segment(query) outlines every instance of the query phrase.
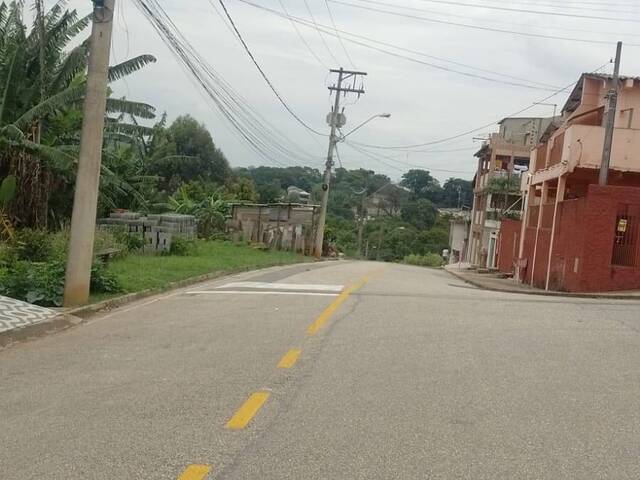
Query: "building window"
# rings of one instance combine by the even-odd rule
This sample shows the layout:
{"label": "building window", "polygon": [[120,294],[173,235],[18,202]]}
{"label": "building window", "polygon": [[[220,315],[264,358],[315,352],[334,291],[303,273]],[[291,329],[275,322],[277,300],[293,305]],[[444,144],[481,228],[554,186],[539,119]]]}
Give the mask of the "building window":
{"label": "building window", "polygon": [[612,257],[612,265],[632,267],[638,267],[638,222],[640,218],[638,214],[638,207],[634,208],[627,205],[619,205],[615,225],[613,250]]}

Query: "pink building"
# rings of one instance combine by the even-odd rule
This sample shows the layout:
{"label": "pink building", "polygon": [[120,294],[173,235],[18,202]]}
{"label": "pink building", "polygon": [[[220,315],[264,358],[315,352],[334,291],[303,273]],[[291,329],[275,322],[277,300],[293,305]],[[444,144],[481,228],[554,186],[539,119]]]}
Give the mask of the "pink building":
{"label": "pink building", "polygon": [[598,186],[598,176],[601,163],[605,131],[604,123],[607,113],[607,95],[612,80],[609,75],[583,73],[563,108],[561,120],[549,125],[531,156],[531,167],[526,182],[526,206],[521,229],[518,265],[518,276],[521,280],[542,288],[572,291],[594,291],[636,289],[640,286],[640,77],[621,77],[617,86],[618,96],[608,186]]}

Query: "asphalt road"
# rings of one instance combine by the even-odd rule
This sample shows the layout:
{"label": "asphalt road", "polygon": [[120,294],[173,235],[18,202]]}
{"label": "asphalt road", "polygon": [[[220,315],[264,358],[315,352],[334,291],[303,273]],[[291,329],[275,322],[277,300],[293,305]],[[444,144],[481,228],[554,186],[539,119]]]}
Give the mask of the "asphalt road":
{"label": "asphalt road", "polygon": [[441,271],[367,262],[338,262],[273,269],[235,276],[128,305],[68,331],[0,351],[0,476],[3,480],[274,479],[640,479],[640,303],[501,294],[471,288]]}

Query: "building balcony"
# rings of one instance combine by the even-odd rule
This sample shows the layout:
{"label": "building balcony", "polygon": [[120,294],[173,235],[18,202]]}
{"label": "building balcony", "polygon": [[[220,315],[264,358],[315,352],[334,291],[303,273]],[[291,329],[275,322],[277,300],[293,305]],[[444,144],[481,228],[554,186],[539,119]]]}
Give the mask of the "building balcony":
{"label": "building balcony", "polygon": [[[604,142],[604,127],[588,125],[571,125],[562,133],[552,138],[548,149],[537,148],[534,154],[536,170],[533,174],[532,184],[538,184],[561,176],[574,171],[576,168],[593,169],[599,169],[601,165],[602,153]],[[610,169],[625,172],[640,172],[640,130],[627,128],[616,128],[614,131]]]}

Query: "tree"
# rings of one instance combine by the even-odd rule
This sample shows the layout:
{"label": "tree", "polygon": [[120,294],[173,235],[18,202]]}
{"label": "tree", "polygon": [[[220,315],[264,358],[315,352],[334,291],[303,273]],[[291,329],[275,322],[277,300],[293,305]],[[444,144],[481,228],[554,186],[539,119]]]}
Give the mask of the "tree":
{"label": "tree", "polygon": [[471,207],[473,203],[473,193],[472,182],[470,181],[459,178],[450,178],[444,183],[440,202],[439,206],[446,208],[454,208]]}
{"label": "tree", "polygon": [[177,118],[167,130],[166,134],[163,154],[161,158],[153,158],[148,165],[150,173],[161,177],[160,189],[171,191],[176,189],[181,183],[191,181],[199,178],[209,182],[214,182],[220,185],[224,184],[231,178],[231,170],[228,162],[221,150],[216,147],[210,134],[206,127],[188,114]]}
{"label": "tree", "polygon": [[410,190],[415,198],[424,198],[428,199],[434,203],[438,203],[442,189],[437,179],[431,176],[430,171],[419,169],[412,169],[403,175],[400,185]]}
{"label": "tree", "polygon": [[226,199],[234,201],[247,202],[256,202],[258,196],[252,180],[244,177],[236,177],[224,187],[224,195]]}
{"label": "tree", "polygon": [[[1,2],[0,7],[0,150],[0,176],[13,175],[17,178],[16,194],[11,206],[11,215],[23,225],[40,227],[46,226],[50,217],[50,203],[55,201],[54,197],[67,194],[73,185],[78,154],[79,129],[82,121],[81,106],[86,89],[85,74],[88,58],[88,42],[76,40],[90,23],[91,16],[80,18],[75,10],[65,10],[65,0],[59,0],[46,12],[42,0],[34,0],[34,26],[29,30],[22,18],[23,1]],[[107,113],[152,118],[155,110],[150,105],[110,97],[107,101]],[[109,81],[115,81],[138,70],[156,59],[149,55],[143,55],[111,67],[109,71]],[[107,122],[113,134],[125,128],[120,117]],[[106,165],[102,172],[103,180],[112,174]]]}
{"label": "tree", "polygon": [[434,225],[438,215],[438,211],[430,200],[423,198],[409,201],[402,206],[401,211],[401,218],[406,222],[414,226],[420,230],[430,229]]}

